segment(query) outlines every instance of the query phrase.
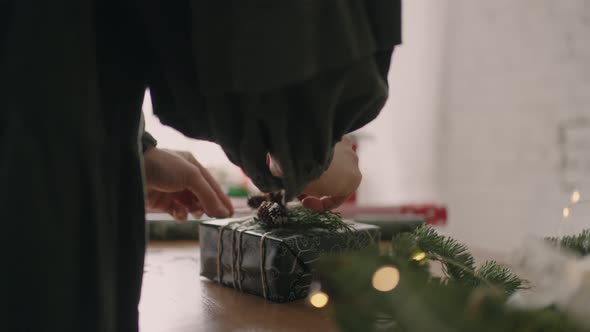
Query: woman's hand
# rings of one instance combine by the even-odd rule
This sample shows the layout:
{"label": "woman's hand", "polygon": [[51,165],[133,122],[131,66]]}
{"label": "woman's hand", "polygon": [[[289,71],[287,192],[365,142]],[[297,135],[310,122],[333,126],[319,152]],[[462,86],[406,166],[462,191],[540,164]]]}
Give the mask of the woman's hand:
{"label": "woman's hand", "polygon": [[[335,209],[347,200],[359,187],[362,177],[359,167],[357,154],[353,149],[353,141],[344,136],[341,141],[335,145],[334,155],[331,163],[329,167],[322,175],[319,179],[308,184],[302,193],[299,197],[302,201],[302,205],[307,208],[320,212]],[[282,175],[280,168],[271,158],[270,163],[270,171],[276,176]]]}
{"label": "woman's hand", "polygon": [[212,217],[223,218],[232,216],[234,212],[230,200],[223,192],[219,185],[206,168],[201,165],[190,152],[151,148],[144,153],[144,162],[146,182],[147,198],[146,204],[149,208],[171,214],[177,221],[186,221],[189,212],[198,218],[204,213]]}

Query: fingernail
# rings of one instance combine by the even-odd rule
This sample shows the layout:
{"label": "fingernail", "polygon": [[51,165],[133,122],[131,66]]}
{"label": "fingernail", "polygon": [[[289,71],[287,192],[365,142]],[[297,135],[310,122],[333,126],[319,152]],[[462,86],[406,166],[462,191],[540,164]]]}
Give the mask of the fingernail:
{"label": "fingernail", "polygon": [[173,211],[174,215],[174,216],[176,220],[181,221],[186,221],[188,215],[186,210],[178,209]]}

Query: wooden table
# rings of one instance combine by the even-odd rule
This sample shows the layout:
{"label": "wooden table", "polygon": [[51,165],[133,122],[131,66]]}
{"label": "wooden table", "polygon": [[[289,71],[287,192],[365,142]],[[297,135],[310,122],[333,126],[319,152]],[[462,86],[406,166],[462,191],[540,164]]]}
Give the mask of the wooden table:
{"label": "wooden table", "polygon": [[[165,241],[163,242],[151,242],[147,249],[140,312],[140,327],[142,332],[245,331],[337,331],[334,322],[330,319],[326,310],[321,310],[310,307],[303,301],[281,304],[270,303],[259,297],[242,293],[230,288],[224,287],[199,276],[199,248],[196,241]],[[483,257],[504,261],[498,254],[470,248],[479,263]]]}
{"label": "wooden table", "polygon": [[140,309],[140,331],[145,332],[242,331],[336,331],[335,326],[325,310],[320,310],[310,307],[303,301],[281,304],[270,303],[259,297],[241,293],[230,288],[224,287],[199,276],[199,249],[196,241],[182,241],[178,242],[151,242],[147,249]]}

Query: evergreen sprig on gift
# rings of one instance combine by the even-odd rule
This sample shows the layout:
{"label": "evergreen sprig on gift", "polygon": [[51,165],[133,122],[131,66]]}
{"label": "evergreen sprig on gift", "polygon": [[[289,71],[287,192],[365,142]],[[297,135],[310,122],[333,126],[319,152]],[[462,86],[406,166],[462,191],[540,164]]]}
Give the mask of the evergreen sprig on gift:
{"label": "evergreen sprig on gift", "polygon": [[317,212],[311,210],[301,206],[290,208],[288,211],[289,222],[292,224],[307,228],[317,226],[331,230],[337,231],[338,230],[350,230],[350,226],[342,220],[340,214],[331,211]]}
{"label": "evergreen sprig on gift", "polygon": [[252,196],[248,198],[248,205],[257,210],[255,221],[260,225],[266,228],[284,228],[306,230],[314,228],[318,228],[325,229],[329,231],[342,231],[348,235],[352,232],[351,226],[343,220],[340,214],[335,212],[329,211],[317,212],[306,208],[302,206],[287,208],[284,202],[284,192],[275,192]]}
{"label": "evergreen sprig on gift", "polygon": [[349,235],[352,231],[351,226],[343,220],[340,214],[331,211],[317,212],[301,206],[297,206],[284,211],[287,215],[287,221],[274,225],[268,223],[264,223],[267,228],[299,229],[303,231],[315,228],[319,228],[335,232],[343,232]]}

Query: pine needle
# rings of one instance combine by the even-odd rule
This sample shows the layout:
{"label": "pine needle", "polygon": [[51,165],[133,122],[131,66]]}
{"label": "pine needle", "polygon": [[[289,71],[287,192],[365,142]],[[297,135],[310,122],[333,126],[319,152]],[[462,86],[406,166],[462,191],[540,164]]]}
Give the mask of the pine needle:
{"label": "pine needle", "polygon": [[583,256],[590,254],[590,229],[586,229],[579,234],[574,235],[564,236],[560,239],[553,237],[549,237],[545,239],[553,244],[573,251]]}
{"label": "pine needle", "polygon": [[341,219],[343,218],[337,213],[329,211],[321,212],[317,212],[300,206],[289,209],[288,214],[289,222],[280,226],[283,228],[297,229],[299,228],[303,229],[318,228],[326,229],[332,231],[343,231],[348,233],[352,232],[352,227]]}
{"label": "pine needle", "polygon": [[[439,256],[443,258],[442,262],[444,271],[449,277],[457,280],[461,280],[472,276],[474,274],[469,271],[465,271],[466,268],[474,271],[474,258],[468,251],[466,246],[449,237],[441,236],[431,227],[426,225],[418,228],[414,231],[417,240],[418,246],[428,254],[435,257]],[[448,261],[456,262],[458,264],[447,264]]]}
{"label": "pine needle", "polygon": [[524,281],[514,274],[507,268],[494,261],[488,261],[478,268],[475,268],[474,258],[465,245],[449,237],[440,235],[431,227],[426,225],[420,227],[413,232],[419,247],[427,253],[429,258],[433,260],[438,261],[442,264],[443,272],[450,282],[456,282],[473,287],[483,285],[501,287],[506,294],[512,294],[515,290],[523,288]]}
{"label": "pine needle", "polygon": [[[450,238],[438,234],[430,226],[423,226],[412,232],[397,234],[393,237],[391,250],[380,258],[370,254],[347,255],[346,259],[320,269],[320,281],[330,295],[336,320],[343,331],[357,331],[374,330],[374,326],[385,327],[378,330],[397,331],[457,331],[461,332],[482,331],[554,332],[590,332],[586,326],[581,326],[572,317],[555,306],[539,309],[517,309],[506,306],[506,298],[517,290],[526,288],[527,282],[511,272],[508,268],[494,261],[487,261],[475,269],[474,259],[465,246]],[[368,291],[369,280],[378,266],[393,265],[399,270],[400,282],[393,292]],[[580,234],[561,238],[548,238],[549,241],[583,254],[588,254],[590,243],[590,229]],[[440,262],[447,271],[446,277],[433,276],[427,267],[428,259]],[[417,261],[413,258],[421,251],[427,256]]]}
{"label": "pine needle", "polygon": [[490,283],[503,288],[504,292],[509,295],[519,289],[523,289],[524,280],[519,277],[510,271],[510,269],[492,260],[484,262],[476,271],[476,275],[479,280],[485,280]]}

